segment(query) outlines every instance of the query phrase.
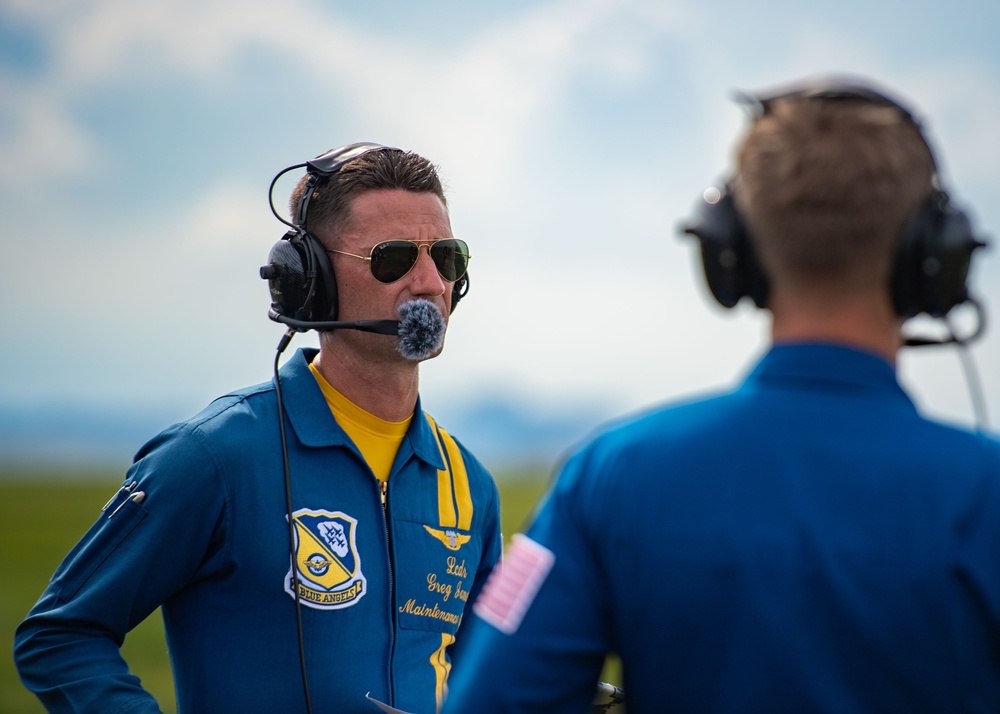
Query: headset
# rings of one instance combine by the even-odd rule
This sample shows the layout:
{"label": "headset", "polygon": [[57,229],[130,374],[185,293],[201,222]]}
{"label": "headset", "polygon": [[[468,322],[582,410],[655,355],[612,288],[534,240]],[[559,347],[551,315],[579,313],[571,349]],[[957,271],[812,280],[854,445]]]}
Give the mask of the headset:
{"label": "headset", "polygon": [[[359,142],[333,149],[311,160],[282,169],[272,180],[269,191],[269,202],[273,214],[290,229],[270,250],[267,264],[260,268],[260,276],[267,280],[272,301],[268,314],[271,319],[299,331],[335,329],[345,327],[384,334],[395,334],[395,321],[377,320],[346,323],[338,321],[338,291],[334,272],[324,246],[308,229],[309,205],[320,182],[328,180],[354,159],[373,151],[402,151],[396,148],[369,142]],[[291,170],[306,168],[306,181],[297,203],[292,221],[285,219],[275,208],[273,198],[274,187],[279,178]],[[468,291],[469,279],[467,273],[453,284],[451,312]]]}
{"label": "headset", "polygon": [[[976,308],[980,323],[972,336],[964,339],[907,341],[912,346],[970,340],[982,332],[983,318],[981,305],[968,295],[967,280],[973,252],[988,245],[974,234],[969,216],[953,205],[946,192],[937,186],[937,169],[933,154],[918,122],[907,108],[884,94],[864,84],[835,80],[820,80],[766,97],[739,94],[736,98],[750,106],[755,118],[767,115],[774,100],[793,98],[865,102],[894,108],[917,129],[931,157],[936,186],[903,231],[896,253],[891,282],[891,294],[896,314],[905,319],[921,313],[943,318],[955,306],[968,302]],[[695,222],[681,227],[683,233],[699,239],[705,278],[712,296],[725,308],[732,308],[744,297],[749,297],[757,307],[765,308],[768,301],[768,280],[754,251],[753,242],[735,206],[732,184],[727,184],[724,190],[708,189]]]}

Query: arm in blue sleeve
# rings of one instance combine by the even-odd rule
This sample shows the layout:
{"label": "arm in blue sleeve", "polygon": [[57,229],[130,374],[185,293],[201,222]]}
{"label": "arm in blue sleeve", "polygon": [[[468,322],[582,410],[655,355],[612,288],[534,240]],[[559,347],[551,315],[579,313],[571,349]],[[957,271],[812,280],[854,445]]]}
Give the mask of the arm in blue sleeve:
{"label": "arm in blue sleeve", "polygon": [[478,615],[472,616],[461,662],[449,683],[449,694],[442,714],[518,712],[556,713],[589,711],[608,646],[607,621],[603,596],[607,586],[591,545],[597,520],[587,515],[578,495],[581,461],[575,460],[567,465],[527,535],[552,553],[555,560],[515,632],[506,635]]}
{"label": "arm in blue sleeve", "polygon": [[[968,519],[957,555],[961,576],[969,588],[975,591],[984,615],[994,625],[988,635],[993,641],[994,651],[1000,654],[1000,570],[996,566],[997,549],[1000,544],[1000,472],[1000,444],[995,439],[983,437],[982,441],[985,451],[983,487],[978,499],[978,512]],[[994,664],[1000,667],[999,655]],[[977,631],[974,636],[983,634]]]}
{"label": "arm in blue sleeve", "polygon": [[119,651],[127,633],[187,582],[202,576],[214,565],[213,553],[220,551],[220,526],[224,520],[224,493],[211,459],[192,437],[175,430],[157,437],[131,469],[125,483],[134,484],[128,492],[123,488],[58,568],[42,596],[18,628],[15,637],[15,660],[24,685],[35,693],[50,712],[160,712],[157,703],[130,671]]}

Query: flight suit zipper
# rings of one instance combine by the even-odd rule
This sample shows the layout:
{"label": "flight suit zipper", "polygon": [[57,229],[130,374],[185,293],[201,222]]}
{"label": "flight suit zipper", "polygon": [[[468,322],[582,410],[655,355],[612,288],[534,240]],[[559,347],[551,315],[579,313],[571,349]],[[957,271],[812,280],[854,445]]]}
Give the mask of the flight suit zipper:
{"label": "flight suit zipper", "polygon": [[394,687],[393,666],[397,627],[396,598],[393,553],[388,511],[388,482],[379,480],[379,492],[381,501],[384,530],[386,538],[387,556],[389,575],[390,614],[391,623],[390,636],[389,669],[388,674],[389,704],[394,705]]}

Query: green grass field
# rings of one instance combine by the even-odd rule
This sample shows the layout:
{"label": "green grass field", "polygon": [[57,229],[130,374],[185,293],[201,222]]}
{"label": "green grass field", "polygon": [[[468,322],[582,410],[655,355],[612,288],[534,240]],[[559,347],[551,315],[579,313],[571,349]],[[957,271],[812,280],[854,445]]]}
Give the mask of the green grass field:
{"label": "green grass field", "polygon": [[[0,474],[0,572],[4,573],[0,585],[0,714],[37,714],[45,711],[32,694],[23,688],[14,669],[12,657],[13,631],[42,591],[61,559],[94,521],[100,508],[119,487],[123,473],[110,470],[85,474],[69,479],[44,473]],[[173,686],[161,621],[158,612],[131,632],[123,649],[124,656],[147,689],[157,698],[165,712],[175,712]],[[498,475],[502,503],[503,531],[507,537],[521,528],[546,484],[548,473],[527,471],[520,473]],[[606,674],[606,679],[617,684],[615,674]]]}

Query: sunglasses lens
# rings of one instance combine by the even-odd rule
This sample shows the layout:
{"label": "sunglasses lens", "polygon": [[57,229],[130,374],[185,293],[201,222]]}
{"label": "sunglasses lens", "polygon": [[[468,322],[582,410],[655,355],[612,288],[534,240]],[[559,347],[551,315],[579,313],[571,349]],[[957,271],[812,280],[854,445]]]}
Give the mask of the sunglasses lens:
{"label": "sunglasses lens", "polygon": [[419,248],[416,244],[406,241],[388,241],[375,246],[371,254],[371,272],[376,279],[384,283],[392,283],[406,275],[416,262],[419,252]]}
{"label": "sunglasses lens", "polygon": [[[375,246],[371,253],[371,270],[374,277],[381,282],[390,283],[397,281],[406,275],[418,260],[420,247],[415,243],[401,240],[384,242]],[[453,239],[445,239],[434,242],[429,248],[430,255],[441,277],[447,282],[455,282],[465,274],[470,256],[467,244],[463,240]]]}
{"label": "sunglasses lens", "polygon": [[435,242],[430,248],[430,254],[442,278],[449,282],[455,282],[464,275],[468,267],[469,255],[468,245],[463,241],[456,239],[446,239]]}

